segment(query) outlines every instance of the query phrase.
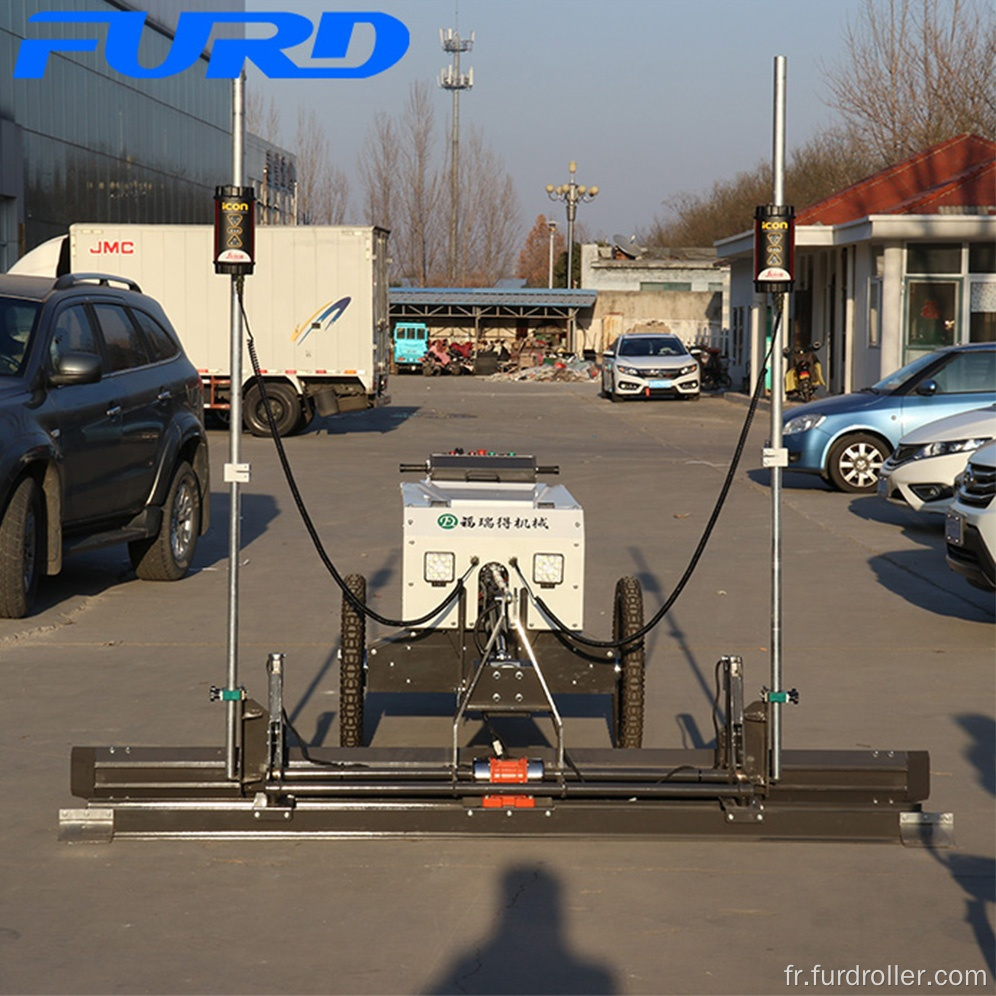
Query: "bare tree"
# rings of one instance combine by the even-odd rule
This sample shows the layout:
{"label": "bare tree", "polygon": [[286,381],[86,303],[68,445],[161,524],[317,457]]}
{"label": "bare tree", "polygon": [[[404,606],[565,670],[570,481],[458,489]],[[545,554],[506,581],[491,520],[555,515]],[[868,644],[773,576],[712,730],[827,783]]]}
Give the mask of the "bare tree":
{"label": "bare tree", "polygon": [[860,21],[846,28],[847,62],[825,70],[831,96],[829,104],[840,112],[848,129],[872,150],[880,166],[890,165],[954,135],[971,132],[992,138],[996,132],[996,22],[991,5],[984,0],[866,0]]}
{"label": "bare tree", "polygon": [[412,83],[399,128],[403,140],[398,160],[404,180],[398,191],[398,200],[402,214],[402,222],[395,245],[395,256],[400,259],[404,276],[418,286],[428,286],[445,252],[445,234],[441,217],[442,174],[435,164],[436,142],[434,112],[428,84],[424,82]]}
{"label": "bare tree", "polygon": [[[708,246],[717,240],[751,228],[755,206],[770,202],[773,186],[770,162],[760,162],[753,169],[742,172],[730,179],[716,181],[708,194],[680,193],[665,202],[665,216],[656,218],[649,231],[640,238],[645,244],[659,246]],[[869,149],[850,132],[840,129],[832,129],[820,133],[792,152],[787,163],[785,181],[786,201],[799,210],[861,180],[879,167]]]}
{"label": "bare tree", "polygon": [[486,143],[479,128],[471,128],[461,152],[462,224],[462,259],[458,259],[458,269],[466,286],[491,286],[501,278],[513,275],[516,261],[516,247],[521,237],[521,209],[518,195],[500,157]]}
{"label": "bare tree", "polygon": [[365,137],[357,168],[364,186],[364,210],[367,222],[389,229],[394,228],[399,172],[399,143],[397,139],[393,120],[382,111],[374,117],[372,128]]}
{"label": "bare tree", "polygon": [[275,145],[280,145],[280,126],[281,116],[272,93],[266,101],[262,93],[257,89],[247,86],[245,94],[245,109],[246,129],[252,133]]}
{"label": "bare tree", "polygon": [[298,115],[296,142],[296,167],[299,221],[303,224],[341,224],[348,210],[349,194],[347,177],[332,162],[330,142],[320,125],[314,110],[300,109]]}
{"label": "bare tree", "polygon": [[[447,283],[448,219],[447,156],[437,138],[429,87],[422,82],[413,85],[402,115],[397,119],[378,113],[364,143],[358,167],[364,188],[364,206],[368,220],[392,229],[393,279],[424,286]],[[520,230],[520,206],[515,188],[500,158],[486,146],[480,132],[471,129],[462,141],[460,174],[462,218],[458,264],[461,285],[489,284],[512,273]]]}

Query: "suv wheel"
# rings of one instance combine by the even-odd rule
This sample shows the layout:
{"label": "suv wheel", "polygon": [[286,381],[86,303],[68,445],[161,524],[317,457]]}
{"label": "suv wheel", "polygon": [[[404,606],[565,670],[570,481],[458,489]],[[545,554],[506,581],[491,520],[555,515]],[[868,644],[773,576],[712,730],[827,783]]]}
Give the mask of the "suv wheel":
{"label": "suv wheel", "polygon": [[159,533],[154,537],[129,543],[129,552],[132,564],[138,577],[150,581],[173,581],[182,578],[187,572],[193,559],[200,529],[201,499],[198,482],[188,462],[181,462],[175,471],[164,507]]}
{"label": "suv wheel", "polygon": [[43,518],[39,493],[35,481],[26,477],[16,488],[0,525],[0,618],[22,618],[30,612],[37,589],[41,564],[43,559]]}

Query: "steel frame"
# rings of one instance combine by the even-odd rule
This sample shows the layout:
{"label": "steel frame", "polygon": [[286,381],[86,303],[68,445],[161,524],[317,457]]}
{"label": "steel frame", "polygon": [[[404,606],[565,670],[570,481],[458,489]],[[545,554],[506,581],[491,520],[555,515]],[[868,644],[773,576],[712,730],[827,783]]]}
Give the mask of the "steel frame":
{"label": "steel frame", "polygon": [[923,812],[921,804],[929,795],[929,756],[923,751],[784,751],[781,780],[775,785],[767,775],[770,704],[758,701],[742,709],[742,674],[733,657],[723,659],[724,723],[715,750],[534,747],[517,760],[499,760],[467,747],[395,748],[307,748],[290,745],[282,705],[283,660],[274,654],[269,663],[269,710],[250,698],[238,702],[240,733],[238,777],[228,777],[224,747],[75,747],[72,752],[72,794],[87,801],[85,807],[60,811],[60,840],[105,842],[115,838],[264,838],[514,836],[712,837],[730,839],[896,841],[942,846],[952,841],[953,817]]}

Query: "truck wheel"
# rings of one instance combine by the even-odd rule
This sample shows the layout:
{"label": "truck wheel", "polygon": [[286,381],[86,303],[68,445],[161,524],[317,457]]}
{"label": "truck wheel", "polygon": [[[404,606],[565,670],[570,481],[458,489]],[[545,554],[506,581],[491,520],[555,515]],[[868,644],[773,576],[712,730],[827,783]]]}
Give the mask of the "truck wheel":
{"label": "truck wheel", "polygon": [[[344,595],[341,613],[340,688],[339,721],[340,747],[358,747],[363,745],[365,679],[363,666],[365,651],[365,616],[354,608]],[[349,575],[344,579],[347,588],[361,603],[365,603],[366,581],[362,575]]]}
{"label": "truck wheel", "polygon": [[189,463],[181,462],[176,468],[163,509],[158,535],[147,539],[130,542],[128,546],[132,566],[140,579],[150,581],[175,581],[185,576],[193,560],[201,524],[201,498],[199,484]]}
{"label": "truck wheel", "polygon": [[36,593],[42,564],[44,547],[43,516],[38,488],[33,478],[24,478],[16,488],[0,525],[0,618],[22,618],[31,611]]}
{"label": "truck wheel", "polygon": [[296,431],[302,432],[309,428],[313,422],[316,416],[316,406],[314,400],[310,398],[305,398],[303,402],[301,419]]}
{"label": "truck wheel", "polygon": [[[645,685],[645,646],[642,639],[617,651],[621,671],[618,681],[616,698],[615,733],[616,746],[624,748],[638,748],[642,746],[644,715]],[[636,577],[625,577],[618,580],[615,591],[613,618],[613,640],[619,642],[643,628],[644,620],[642,589]]]}
{"label": "truck wheel", "polygon": [[[283,383],[266,383],[266,393],[273,416],[277,436],[283,437],[291,434],[298,429],[303,419],[301,403],[295,391],[290,385]],[[262,390],[258,384],[253,384],[245,393],[243,419],[246,427],[252,435],[259,437],[271,436],[271,432]]]}

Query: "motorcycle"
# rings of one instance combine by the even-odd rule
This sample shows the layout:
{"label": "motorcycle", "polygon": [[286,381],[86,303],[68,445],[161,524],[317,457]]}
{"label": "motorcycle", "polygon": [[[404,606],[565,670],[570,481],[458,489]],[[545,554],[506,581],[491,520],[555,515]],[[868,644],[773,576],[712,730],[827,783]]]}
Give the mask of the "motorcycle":
{"label": "motorcycle", "polygon": [[825,384],[822,374],[822,369],[817,353],[823,343],[815,340],[810,346],[804,347],[785,348],[782,353],[789,363],[785,376],[785,391],[787,397],[807,402],[815,396],[816,388]]}
{"label": "motorcycle", "polygon": [[732,380],[728,372],[726,358],[717,347],[696,344],[689,347],[689,353],[698,360],[700,367],[700,383],[702,388],[707,390],[716,389],[728,389],[732,387]]}

